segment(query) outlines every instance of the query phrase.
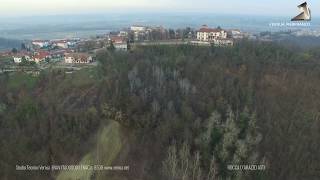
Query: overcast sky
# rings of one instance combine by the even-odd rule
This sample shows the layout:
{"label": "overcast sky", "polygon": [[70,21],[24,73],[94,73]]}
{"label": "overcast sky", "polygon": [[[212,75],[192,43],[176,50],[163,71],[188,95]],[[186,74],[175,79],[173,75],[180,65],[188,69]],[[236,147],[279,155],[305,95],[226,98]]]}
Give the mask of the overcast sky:
{"label": "overcast sky", "polygon": [[[269,15],[281,15],[290,16],[298,14],[298,9],[296,6],[305,1],[302,0],[0,0],[0,14],[3,16],[10,16],[14,15],[18,16],[29,15],[39,15],[62,14],[68,14],[112,12],[147,12],[157,11],[158,12],[202,12],[219,13],[230,14],[246,14]],[[309,0],[308,2],[313,15],[320,16],[320,0]]]}

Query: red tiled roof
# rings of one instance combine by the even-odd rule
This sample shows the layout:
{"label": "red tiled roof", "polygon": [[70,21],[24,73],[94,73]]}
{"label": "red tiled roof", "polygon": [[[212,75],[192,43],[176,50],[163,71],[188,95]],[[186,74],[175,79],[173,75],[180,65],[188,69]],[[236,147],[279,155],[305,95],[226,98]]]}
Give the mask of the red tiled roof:
{"label": "red tiled roof", "polygon": [[48,56],[35,55],[37,56],[33,56],[34,59],[44,59]]}
{"label": "red tiled roof", "polygon": [[118,36],[114,36],[110,38],[113,43],[124,43],[124,41],[125,43],[124,38]]}
{"label": "red tiled roof", "polygon": [[39,59],[43,59],[51,55],[50,54],[48,51],[38,51],[38,53],[37,51],[33,57]]}

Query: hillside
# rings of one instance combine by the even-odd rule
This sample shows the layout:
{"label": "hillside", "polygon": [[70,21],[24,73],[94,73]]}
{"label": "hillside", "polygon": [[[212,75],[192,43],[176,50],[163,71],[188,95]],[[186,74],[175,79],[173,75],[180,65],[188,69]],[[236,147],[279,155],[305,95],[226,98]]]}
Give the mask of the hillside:
{"label": "hillside", "polygon": [[[84,179],[145,180],[212,179],[222,178],[254,180],[301,179],[315,180],[319,177],[320,137],[320,65],[320,55],[317,49],[303,49],[287,47],[271,43],[251,42],[243,41],[230,48],[215,47],[177,46],[158,46],[138,47],[130,52],[119,52],[105,51],[97,55],[99,66],[86,68],[72,74],[66,74],[63,70],[55,69],[43,71],[38,77],[21,73],[0,75],[0,170],[0,179],[30,179],[34,180],[55,179]],[[130,166],[130,171],[114,171],[58,172],[32,172],[16,171],[14,167],[18,164],[88,164],[116,165]],[[252,164],[264,165],[266,170],[256,171],[237,171],[228,169],[229,165],[241,165]]]}

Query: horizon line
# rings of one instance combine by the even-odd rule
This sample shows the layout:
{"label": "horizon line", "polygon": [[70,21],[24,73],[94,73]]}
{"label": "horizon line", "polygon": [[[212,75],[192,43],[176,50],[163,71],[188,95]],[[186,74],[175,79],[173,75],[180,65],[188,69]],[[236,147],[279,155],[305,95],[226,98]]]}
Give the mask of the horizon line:
{"label": "horizon line", "polygon": [[[212,15],[235,16],[240,16],[271,17],[280,17],[278,18],[290,17],[294,15],[281,14],[268,14],[262,13],[264,14],[252,13],[241,13],[237,12],[233,13],[226,12],[222,12],[200,11],[187,11],[183,10],[164,12],[160,10],[154,11],[130,11],[130,12],[123,10],[119,10],[117,11],[96,11],[78,12],[74,12],[70,13],[66,12],[49,13],[43,14],[45,13],[27,14],[0,14],[1,15],[0,19],[7,18],[13,18],[32,17],[36,17],[57,16],[68,16],[89,15],[118,15],[135,14],[139,15],[148,14],[160,14],[164,15],[183,14],[195,14],[204,15],[208,14]],[[320,14],[314,14],[313,13],[312,18],[320,18]]]}

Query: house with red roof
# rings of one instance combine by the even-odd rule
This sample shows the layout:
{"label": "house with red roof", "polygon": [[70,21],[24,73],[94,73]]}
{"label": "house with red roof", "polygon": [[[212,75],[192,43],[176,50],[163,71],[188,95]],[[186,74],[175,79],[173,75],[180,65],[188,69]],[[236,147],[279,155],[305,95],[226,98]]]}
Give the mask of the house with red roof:
{"label": "house with red roof", "polygon": [[113,36],[111,37],[110,37],[109,41],[112,42],[116,50],[120,50],[127,51],[128,45],[126,39],[123,37],[117,36]]}
{"label": "house with red roof", "polygon": [[37,63],[39,63],[47,59],[48,58],[50,58],[50,53],[47,51],[39,51],[35,52],[31,60]]}
{"label": "house with red roof", "polygon": [[197,31],[197,40],[202,41],[214,41],[216,39],[226,39],[227,37],[227,32],[224,30],[220,28],[209,28],[209,27],[205,25],[201,27],[200,30]]}

